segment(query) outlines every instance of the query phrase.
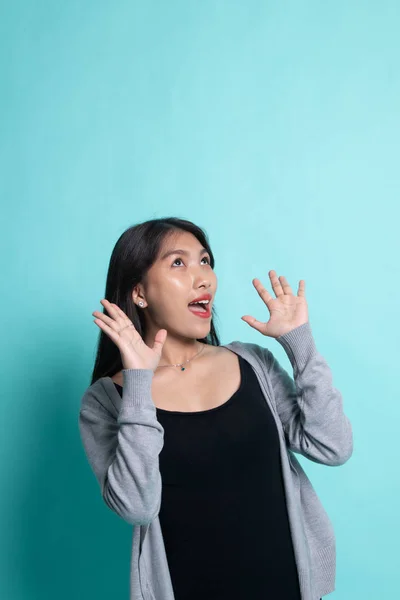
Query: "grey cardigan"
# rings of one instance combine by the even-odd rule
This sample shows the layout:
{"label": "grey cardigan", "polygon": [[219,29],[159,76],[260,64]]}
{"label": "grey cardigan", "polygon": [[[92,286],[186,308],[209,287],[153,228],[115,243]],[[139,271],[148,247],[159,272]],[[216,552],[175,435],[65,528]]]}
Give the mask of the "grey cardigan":
{"label": "grey cardigan", "polygon": [[[294,454],[298,453],[317,463],[333,466],[341,465],[349,459],[353,450],[352,426],[344,413],[341,393],[333,386],[331,370],[322,355],[317,351],[309,322],[308,322],[275,339],[284,347],[293,368],[294,381],[278,362],[271,351],[256,344],[234,341],[224,346],[240,355],[250,363],[256,374],[266,400],[273,414],[279,434],[283,477],[302,600],[317,600],[335,590],[336,550],[334,529],[312,485]],[[100,487],[102,496],[108,507],[133,526],[130,572],[130,600],[175,600],[158,516],[161,502],[162,482],[159,466],[159,454],[162,449],[164,429],[158,421],[151,393],[153,373],[151,369],[125,369],[123,373],[123,393],[121,398],[111,377],[102,377],[87,388],[82,398],[79,416],[79,430],[87,458]]]}

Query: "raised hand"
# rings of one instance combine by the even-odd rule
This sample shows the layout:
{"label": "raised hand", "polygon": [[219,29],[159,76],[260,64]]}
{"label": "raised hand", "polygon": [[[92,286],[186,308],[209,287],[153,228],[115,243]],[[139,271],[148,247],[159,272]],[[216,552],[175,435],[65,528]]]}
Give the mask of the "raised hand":
{"label": "raised hand", "polygon": [[94,321],[110,338],[117,346],[120,350],[123,368],[126,369],[151,369],[155,372],[160,360],[163,346],[167,336],[167,329],[161,329],[157,332],[152,349],[146,345],[131,321],[121,309],[116,304],[110,303],[108,300],[104,299],[100,301],[106,309],[110,316],[108,316],[96,310],[91,314],[96,317]]}
{"label": "raised hand", "polygon": [[251,281],[270,312],[270,317],[268,322],[262,322],[249,315],[245,315],[240,318],[264,335],[276,338],[307,322],[308,322],[308,309],[305,294],[305,280],[300,280],[298,288],[297,296],[293,295],[292,289],[283,275],[278,278],[274,270],[270,270],[269,274],[272,286],[276,296],[276,299],[265,289],[260,280],[256,278]]}

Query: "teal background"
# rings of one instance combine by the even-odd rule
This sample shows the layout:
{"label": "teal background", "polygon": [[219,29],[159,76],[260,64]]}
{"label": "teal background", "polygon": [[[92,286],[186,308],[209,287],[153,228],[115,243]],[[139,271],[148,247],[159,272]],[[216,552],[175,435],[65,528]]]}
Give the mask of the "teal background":
{"label": "teal background", "polygon": [[399,212],[399,3],[394,1],[186,1],[17,1],[0,4],[1,111],[2,321],[1,518],[0,597],[9,600],[128,599],[131,527],[106,507],[84,455],[78,432],[78,411],[93,365],[98,332],[91,313],[101,308],[109,257],[117,238],[129,226],[146,219],[163,216],[187,217],[206,229],[216,258],[218,328],[223,343],[238,339],[268,346],[290,372],[290,361],[275,339],[264,337],[239,318],[246,313],[266,320],[269,314],[250,281],[257,276],[270,290],[268,270],[285,275],[296,294],[299,279],[305,279],[311,323],[318,349],[328,361],[354,431],[354,455],[347,464],[331,469],[299,457],[333,522],[337,539],[337,600],[390,600],[398,596],[399,482],[398,455],[399,391],[398,382]]}

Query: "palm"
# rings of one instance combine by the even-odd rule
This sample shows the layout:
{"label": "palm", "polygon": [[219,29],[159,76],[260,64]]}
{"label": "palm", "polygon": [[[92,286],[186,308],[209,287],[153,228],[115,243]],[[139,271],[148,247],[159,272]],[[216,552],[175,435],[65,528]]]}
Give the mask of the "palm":
{"label": "palm", "polygon": [[[142,360],[152,366],[158,364],[161,354],[161,348],[159,343],[156,344],[154,349],[148,346],[143,340],[139,333],[135,329],[127,328],[121,334],[120,349],[127,353],[131,352],[140,356]],[[159,342],[163,340],[165,336],[163,335],[159,335],[158,331],[155,337],[155,342]]]}
{"label": "palm", "polygon": [[91,313],[96,317],[95,322],[110,338],[119,348],[124,369],[151,369],[155,370],[160,360],[163,346],[167,336],[167,329],[162,329],[158,330],[155,336],[152,349],[145,343],[131,321],[118,305],[111,303],[106,299],[100,301],[109,314],[109,316],[98,311]]}
{"label": "palm", "polygon": [[278,278],[275,271],[271,270],[269,274],[272,286],[277,298],[275,298],[264,288],[259,279],[253,279],[253,284],[270,312],[270,319],[266,322],[260,321],[249,315],[242,316],[242,319],[254,328],[264,335],[276,338],[307,322],[308,320],[308,313],[307,302],[305,296],[305,284],[304,280],[300,280],[298,291],[298,295],[294,295],[285,277],[282,276]]}

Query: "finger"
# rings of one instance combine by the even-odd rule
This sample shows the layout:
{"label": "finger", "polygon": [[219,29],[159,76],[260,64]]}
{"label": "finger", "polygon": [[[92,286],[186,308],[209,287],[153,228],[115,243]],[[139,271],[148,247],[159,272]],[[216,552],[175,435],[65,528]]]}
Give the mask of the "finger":
{"label": "finger", "polygon": [[94,319],[94,323],[99,326],[99,328],[107,334],[113,342],[117,344],[117,343],[120,338],[120,337],[117,332],[105,323],[99,319]]}
{"label": "finger", "polygon": [[253,278],[253,284],[255,287],[259,295],[266,304],[273,298],[272,296],[265,287],[264,287],[259,279],[255,278],[254,280]]}
{"label": "finger", "polygon": [[304,280],[300,280],[298,288],[298,291],[297,295],[300,296],[305,296],[305,282]]}
{"label": "finger", "polygon": [[116,321],[110,317],[105,314],[98,311],[94,311],[93,313],[92,311],[92,315],[97,318],[100,319],[110,326],[111,326],[116,323]]}
{"label": "finger", "polygon": [[279,279],[282,285],[282,286],[284,293],[284,294],[293,295],[292,289],[284,276],[280,276]]}
{"label": "finger", "polygon": [[281,284],[274,270],[270,270],[269,273],[270,278],[272,286],[276,296],[278,297],[284,294]]}
{"label": "finger", "polygon": [[167,335],[167,330],[165,329],[160,329],[157,333],[155,337],[154,343],[152,348],[157,354],[161,356],[162,349],[166,339]]}
{"label": "finger", "polygon": [[106,323],[111,328],[118,332],[123,328],[129,325],[135,329],[133,325],[130,320],[126,316],[125,320],[119,317],[116,317],[118,320],[108,316],[105,314],[98,311],[93,311],[92,315]]}
{"label": "finger", "polygon": [[106,309],[111,316],[116,319],[122,317],[126,319],[127,317],[125,313],[115,304],[110,302],[106,299],[102,299],[100,302]]}
{"label": "finger", "polygon": [[253,317],[249,315],[245,315],[240,318],[247,323],[252,327],[263,334],[265,327],[265,323],[259,321]]}
{"label": "finger", "polygon": [[131,323],[131,321],[123,311],[115,303],[111,303],[105,299],[100,301],[113,318],[119,325]]}
{"label": "finger", "polygon": [[124,319],[128,319],[127,315],[122,310],[117,304],[113,303],[111,303],[118,316]]}

